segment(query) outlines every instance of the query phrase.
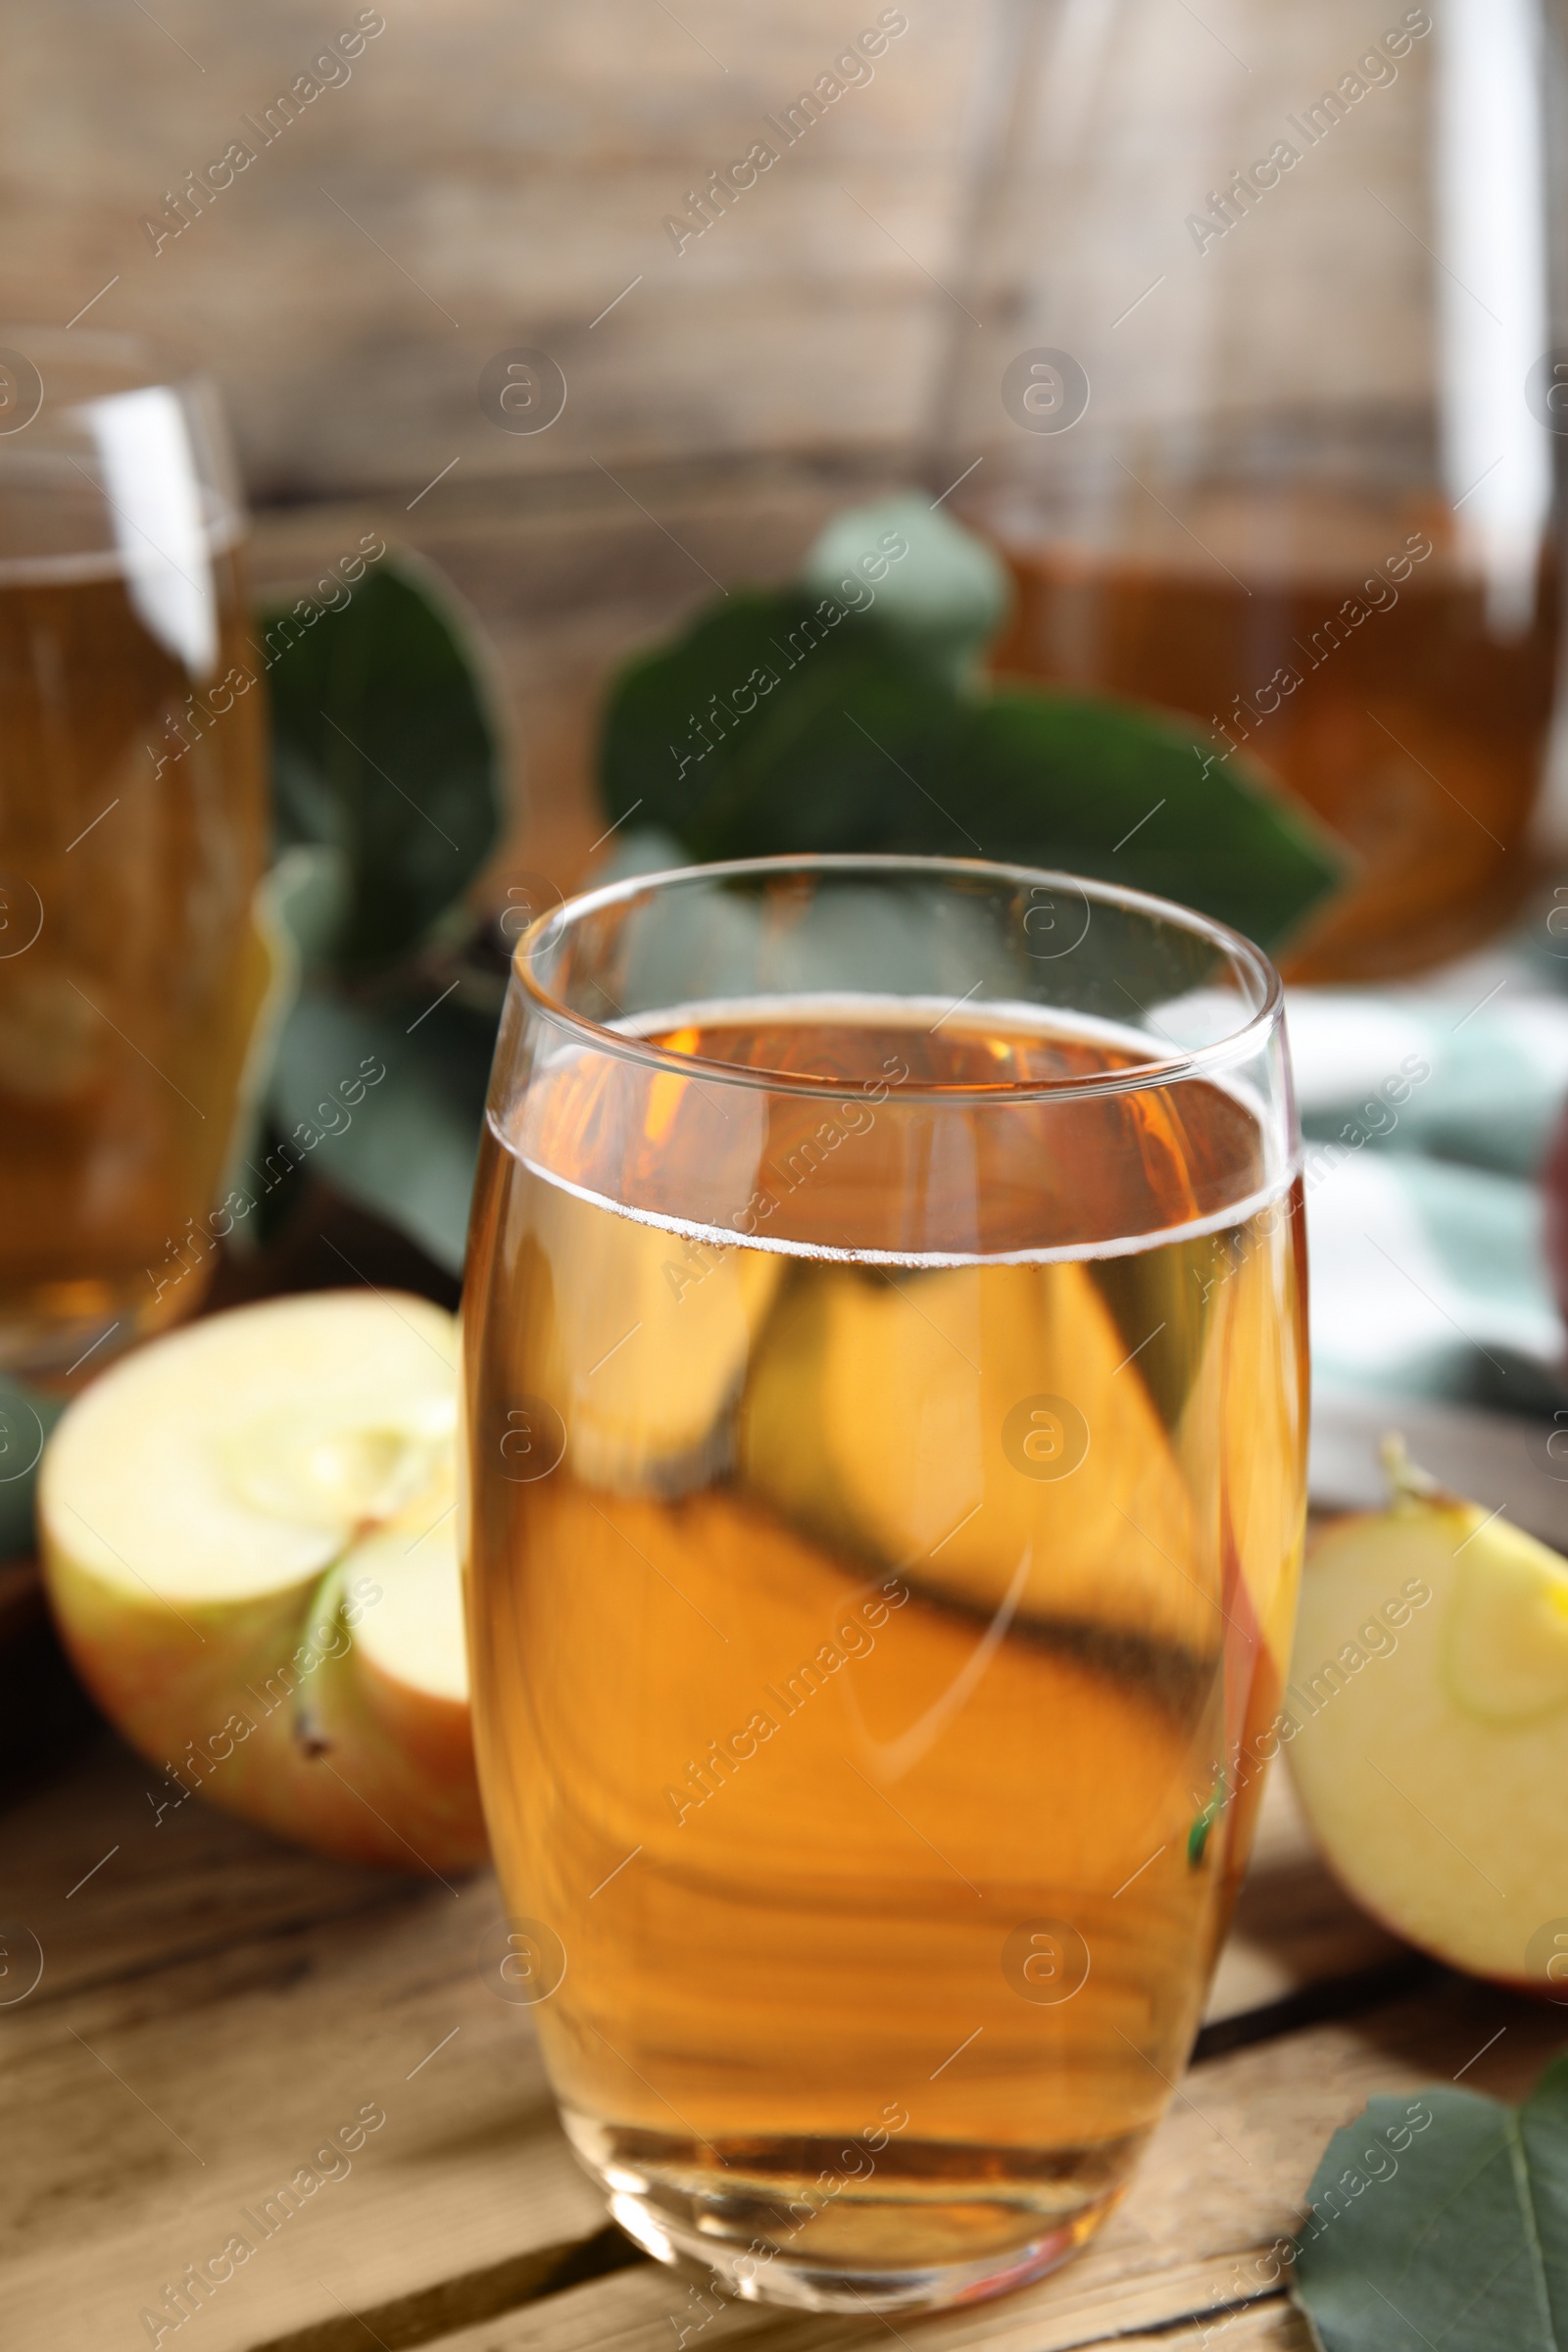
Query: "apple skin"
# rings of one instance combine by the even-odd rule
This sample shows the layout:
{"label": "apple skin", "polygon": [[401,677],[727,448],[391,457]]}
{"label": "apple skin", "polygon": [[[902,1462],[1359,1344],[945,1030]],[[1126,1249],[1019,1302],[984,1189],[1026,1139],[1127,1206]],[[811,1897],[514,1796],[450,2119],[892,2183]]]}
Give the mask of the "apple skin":
{"label": "apple skin", "polygon": [[1307,1557],[1286,1711],[1295,1727],[1282,1733],[1303,1807],[1324,1858],[1354,1900],[1391,1932],[1451,1966],[1519,1991],[1561,2001],[1568,1988],[1546,1979],[1551,1931],[1561,1928],[1568,1952],[1568,1811],[1560,1800],[1568,1770],[1568,1562],[1470,1502],[1438,1492],[1404,1492],[1389,1512],[1342,1518],[1319,1535]]}
{"label": "apple skin", "polygon": [[466,1703],[412,1689],[362,1655],[350,1617],[362,1622],[375,1580],[358,1575],[355,1552],[327,1576],[254,1600],[204,1605],[183,1596],[177,1610],[149,1593],[143,1605],[105,1584],[50,1541],[46,1530],[43,1558],[50,1602],[67,1653],[100,1708],[162,1777],[156,1795],[175,1806],[190,1792],[297,1843],[339,1858],[408,1870],[467,1871],[488,1859]]}

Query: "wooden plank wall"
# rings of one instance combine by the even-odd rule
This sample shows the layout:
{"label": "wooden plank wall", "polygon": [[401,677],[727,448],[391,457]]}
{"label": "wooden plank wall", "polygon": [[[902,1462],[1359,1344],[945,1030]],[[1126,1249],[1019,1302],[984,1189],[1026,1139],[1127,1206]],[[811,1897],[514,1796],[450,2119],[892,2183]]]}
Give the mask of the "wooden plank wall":
{"label": "wooden plank wall", "polygon": [[[15,320],[151,332],[182,340],[217,369],[234,416],[251,494],[262,504],[423,484],[445,467],[485,482],[763,453],[908,453],[925,442],[945,349],[978,330],[959,297],[985,274],[968,249],[974,176],[996,148],[1011,24],[1038,15],[1057,31],[1042,102],[1080,193],[1096,197],[1056,273],[1110,316],[1168,269],[1180,309],[1137,318],[1139,397],[1155,398],[1193,335],[1207,348],[1221,277],[1233,342],[1209,352],[1215,399],[1278,362],[1280,397],[1341,389],[1369,364],[1419,378],[1426,353],[1422,243],[1370,200],[1367,179],[1418,227],[1428,176],[1408,138],[1424,53],[1255,236],[1197,265],[1182,215],[1224,161],[1347,66],[1394,12],[1330,0],[1309,11],[1258,10],[1254,0],[1120,0],[1087,12],[1053,0],[11,0],[0,104],[0,199],[8,312]],[[479,411],[478,375],[491,356],[523,345],[551,351],[570,384],[561,420],[537,436],[507,433]],[[663,223],[762,140],[779,156],[706,232],[677,251]],[[858,76],[802,136],[768,127],[859,43]],[[1012,261],[1029,271],[1052,251],[1053,220],[1029,212]],[[976,346],[1000,368],[1012,350],[1007,298]],[[1062,326],[1090,333],[1070,303]]]}
{"label": "wooden plank wall", "polygon": [[[715,228],[678,254],[663,224],[693,187],[768,136],[762,120],[815,82],[883,10],[884,0],[394,0],[365,11],[353,0],[220,7],[216,1],[13,0],[0,103],[0,196],[10,315],[62,326],[91,301],[79,328],[136,329],[184,339],[217,368],[235,419],[252,494],[262,502],[425,481],[456,459],[466,475],[502,479],[718,452],[883,448],[909,440],[927,395],[945,296],[932,281],[950,243],[966,92],[988,0],[918,0],[855,86],[766,172]],[[490,355],[520,344],[545,346],[566,372],[571,392],[560,424],[533,437],[506,433],[480,416],[476,380]],[[145,225],[194,171],[210,183],[235,140],[256,155],[157,249]],[[304,76],[332,80],[267,145],[267,108]],[[353,58],[312,68],[362,17],[385,22]]]}
{"label": "wooden plank wall", "polygon": [[[0,208],[9,314],[73,331],[140,330],[186,350],[219,376],[261,522],[260,572],[283,581],[351,548],[368,521],[425,547],[459,581],[495,638],[532,781],[534,821],[508,856],[568,887],[600,829],[587,777],[596,695],[615,661],[723,582],[780,576],[836,504],[938,462],[927,447],[945,354],[973,327],[962,303],[967,197],[983,155],[1002,25],[1021,0],[11,0],[0,100]],[[1233,109],[1291,104],[1369,36],[1362,0],[1272,17],[1265,48],[1250,0],[1131,0],[1115,14],[1123,52],[1160,70],[1118,75],[1120,134],[1156,176],[1130,252],[1109,245],[1103,300],[1117,310],[1155,270],[1210,144],[1229,152]],[[1348,248],[1323,176],[1227,259],[1262,301],[1351,303],[1376,208]],[[564,411],[547,432],[514,435],[480,411],[478,379],[493,355],[525,346],[550,351],[569,385]],[[866,73],[793,145],[766,127],[884,16],[892,28]],[[780,157],[702,237],[677,253],[663,222],[763,137]],[[1151,308],[1129,327],[1153,337],[1140,381],[1161,381],[1161,333]],[[1367,122],[1368,170],[1394,169],[1386,116]],[[1091,119],[1075,121],[1091,171],[1111,170]],[[315,87],[285,127],[276,100]]]}

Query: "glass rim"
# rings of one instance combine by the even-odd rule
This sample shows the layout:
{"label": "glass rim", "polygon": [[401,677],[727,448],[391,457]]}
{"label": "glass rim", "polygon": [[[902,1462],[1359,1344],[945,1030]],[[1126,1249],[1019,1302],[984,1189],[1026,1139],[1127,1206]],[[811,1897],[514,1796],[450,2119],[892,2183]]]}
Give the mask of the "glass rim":
{"label": "glass rim", "polygon": [[1244,1021],[1224,1036],[1120,1071],[1065,1073],[975,1087],[912,1079],[900,1085],[900,1099],[986,1102],[1120,1094],[1172,1084],[1244,1059],[1260,1049],[1284,1016],[1284,986],[1272,959],[1243,933],[1198,910],[1151,893],[1061,871],[991,859],[873,852],[794,853],[662,868],[580,892],[536,918],[516,941],[511,972],[537,1013],[593,1049],[660,1070],[820,1099],[844,1092],[843,1078],[769,1070],[672,1050],[645,1036],[599,1022],[565,1005],[539,978],[534,959],[544,947],[560,945],[568,930],[609,908],[675,884],[804,875],[952,878],[1071,889],[1087,900],[1174,926],[1209,943],[1257,982],[1262,1000]]}

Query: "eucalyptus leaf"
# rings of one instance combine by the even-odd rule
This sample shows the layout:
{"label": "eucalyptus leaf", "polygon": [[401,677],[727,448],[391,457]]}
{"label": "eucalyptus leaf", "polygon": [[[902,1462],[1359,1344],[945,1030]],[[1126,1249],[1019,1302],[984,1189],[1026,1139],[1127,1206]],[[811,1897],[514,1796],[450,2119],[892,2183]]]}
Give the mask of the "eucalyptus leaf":
{"label": "eucalyptus leaf", "polygon": [[665,828],[696,861],[816,851],[979,856],[1086,873],[1172,897],[1232,923],[1267,947],[1279,944],[1337,880],[1342,864],[1327,840],[1237,757],[1220,764],[1183,722],[1087,695],[1020,690],[975,695],[958,690],[897,621],[799,588],[733,596],[672,645],[631,664],[612,689],[602,745],[602,781],[609,816]]}
{"label": "eucalyptus leaf", "polygon": [[697,861],[800,850],[851,850],[874,845],[868,836],[896,830],[911,793],[900,756],[917,753],[924,733],[961,729],[963,708],[872,621],[804,590],[737,593],[674,644],[629,664],[611,691],[602,749],[603,791],[610,814],[668,828]]}
{"label": "eucalyptus leaf", "polygon": [[1323,2352],[1419,2352],[1441,2343],[1444,2352],[1568,2352],[1568,2058],[1549,2066],[1530,2098],[1517,2109],[1480,2094],[1448,2088],[1427,2090],[1417,2100],[1374,2097],[1356,2122],[1333,2136],[1308,2190],[1314,2218],[1298,2237],[1292,2294],[1308,2315]]}
{"label": "eucalyptus leaf", "polygon": [[340,995],[315,989],[294,1005],[280,1041],[269,1102],[273,1121],[288,1142],[288,1155],[350,1199],[401,1228],[451,1272],[461,1272],[494,1033],[493,1024],[438,1005],[421,1018],[418,1009],[367,1008]]}
{"label": "eucalyptus leaf", "polygon": [[[985,648],[998,633],[1011,609],[1012,589],[1005,568],[988,545],[921,494],[906,493],[838,514],[827,524],[805,561],[800,577],[802,588],[876,612],[883,628],[892,630],[909,653],[923,658],[954,684],[969,683]],[[888,551],[901,545],[905,552],[895,558]]]}
{"label": "eucalyptus leaf", "polygon": [[328,962],[332,947],[342,928],[349,903],[350,875],[344,851],[332,845],[298,844],[282,851],[263,883],[270,911],[293,949],[296,965],[307,971]]}
{"label": "eucalyptus leaf", "polygon": [[[267,1104],[273,1148],[265,1171],[250,1171],[270,1187],[280,1169],[309,1168],[346,1196],[408,1231],[436,1260],[455,1271],[460,1268],[493,1037],[493,1022],[459,1013],[444,1003],[366,1005],[319,977],[293,1002],[275,1051]],[[270,877],[270,905],[303,962],[316,963],[340,907],[344,879],[341,854],[330,849],[298,847],[283,853]]]}
{"label": "eucalyptus leaf", "polygon": [[274,804],[280,844],[321,847],[338,853],[344,880],[343,905],[329,944],[330,961],[346,975],[366,975],[394,964],[428,938],[479,869],[496,838],[502,813],[499,733],[466,623],[428,568],[406,558],[388,560],[336,611],[317,607],[307,622],[294,610],[261,616],[271,641],[285,641],[270,669]]}
{"label": "eucalyptus leaf", "polygon": [[1221,766],[1183,722],[1085,694],[1011,690],[981,703],[967,757],[986,778],[987,855],[1055,867],[1157,893],[1230,923],[1267,949],[1279,945],[1340,878],[1344,862],[1321,830],[1278,796],[1263,773],[1235,756]]}

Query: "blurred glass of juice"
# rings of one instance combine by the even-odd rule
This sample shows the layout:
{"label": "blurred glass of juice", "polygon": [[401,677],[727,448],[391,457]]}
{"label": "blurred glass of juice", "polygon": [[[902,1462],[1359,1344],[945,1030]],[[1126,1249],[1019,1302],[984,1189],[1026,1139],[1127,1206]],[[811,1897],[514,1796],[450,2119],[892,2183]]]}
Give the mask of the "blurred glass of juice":
{"label": "blurred glass of juice", "polygon": [[72,338],[18,329],[0,343],[0,1369],[49,1382],[90,1357],[93,1371],[132,1340],[195,1308],[215,1250],[210,1217],[230,1152],[244,1064],[270,965],[251,909],[263,862],[266,801],[259,659],[250,645],[239,559],[242,516],[212,394],[201,382],[161,383],[136,346],[115,337]]}
{"label": "blurred glass of juice", "polygon": [[1221,26],[1162,1],[994,0],[972,91],[963,228],[944,281],[955,296],[931,405],[932,482],[1005,553],[1019,596],[998,668],[1192,714],[1218,760],[1240,746],[1350,852],[1346,881],[1288,947],[1287,977],[1360,980],[1414,970],[1478,944],[1522,900],[1532,878],[1531,814],[1544,770],[1559,630],[1555,550],[1568,400],[1561,205],[1550,187],[1568,80],[1560,23],[1544,5],[1395,9],[1381,25],[1343,0],[1306,11],[1234,0]]}
{"label": "blurred glass of juice", "polygon": [[1488,610],[1487,580],[1465,562],[1446,517],[1429,501],[1254,490],[1222,481],[1183,491],[1164,484],[1173,511],[1142,499],[1113,548],[1066,531],[1056,538],[998,513],[987,517],[1013,573],[1017,605],[995,658],[998,670],[1183,710],[1205,724],[1218,758],[1243,749],[1328,825],[1353,855],[1352,879],[1298,939],[1285,968],[1294,979],[1368,978],[1398,973],[1462,952],[1507,917],[1531,872],[1523,848],[1543,767],[1552,710],[1559,618],[1555,566],[1544,562],[1522,606],[1499,622]]}

